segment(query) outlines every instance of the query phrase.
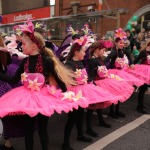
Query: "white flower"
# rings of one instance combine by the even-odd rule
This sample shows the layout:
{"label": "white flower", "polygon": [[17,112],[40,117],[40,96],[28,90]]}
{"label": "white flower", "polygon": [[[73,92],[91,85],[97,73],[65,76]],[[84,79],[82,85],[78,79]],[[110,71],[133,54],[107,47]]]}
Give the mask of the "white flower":
{"label": "white flower", "polygon": [[32,89],[30,90],[32,91],[36,91],[34,90],[39,91],[40,90],[39,86],[43,84],[42,83],[38,83],[37,80],[37,78],[33,80],[33,81],[29,79],[28,78],[29,84],[28,88]]}
{"label": "white flower", "polygon": [[26,79],[28,76],[25,71],[22,75],[21,73],[21,81],[23,84],[23,81],[27,81],[27,79]]}
{"label": "white flower", "polygon": [[81,77],[82,73],[81,69],[76,69],[75,74],[78,76],[76,77]]}
{"label": "white flower", "polygon": [[80,99],[85,99],[82,95],[81,89],[77,94],[76,96],[75,94],[75,98],[72,99],[75,101],[76,101]]}
{"label": "white flower", "polygon": [[61,100],[67,99],[72,100],[73,100],[74,96],[75,98],[75,93],[71,91],[68,91],[61,94],[65,95],[64,96]]}
{"label": "white flower", "polygon": [[80,100],[81,99],[85,99],[82,95],[81,89],[75,96],[75,93],[71,91],[68,91],[62,94],[65,96],[60,100],[64,100],[67,99],[71,101],[75,101],[73,102]]}

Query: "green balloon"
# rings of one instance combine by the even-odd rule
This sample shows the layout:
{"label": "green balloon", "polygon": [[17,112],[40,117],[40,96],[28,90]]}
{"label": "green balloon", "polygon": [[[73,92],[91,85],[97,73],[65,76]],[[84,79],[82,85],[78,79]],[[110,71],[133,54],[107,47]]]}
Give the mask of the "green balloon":
{"label": "green balloon", "polygon": [[127,27],[127,29],[131,30],[132,28],[130,24],[128,24]]}
{"label": "green balloon", "polygon": [[130,21],[129,20],[128,25],[131,25],[132,23],[132,21]]}
{"label": "green balloon", "polygon": [[133,16],[132,20],[135,21],[137,21],[138,17],[139,16]]}

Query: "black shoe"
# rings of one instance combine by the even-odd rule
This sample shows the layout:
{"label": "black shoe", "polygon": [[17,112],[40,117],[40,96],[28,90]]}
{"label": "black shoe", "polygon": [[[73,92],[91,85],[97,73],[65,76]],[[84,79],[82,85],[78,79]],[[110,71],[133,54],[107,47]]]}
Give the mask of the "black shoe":
{"label": "black shoe", "polygon": [[111,125],[106,123],[107,122],[101,121],[103,122],[99,122],[99,126],[107,128],[111,128]]}
{"label": "black shoe", "polygon": [[62,146],[62,150],[75,150],[69,145],[67,145],[63,144]]}
{"label": "black shoe", "polygon": [[93,139],[88,137],[82,136],[78,136],[77,139],[79,141],[87,142],[91,143],[93,140]]}
{"label": "black shoe", "polygon": [[119,117],[125,118],[126,116],[124,113],[120,112],[116,112],[116,115]]}
{"label": "black shoe", "polygon": [[91,129],[90,129],[86,131],[87,134],[93,137],[98,137],[98,134],[94,131]]}
{"label": "black shoe", "polygon": [[119,118],[115,113],[111,113],[111,111],[108,116],[115,119],[119,119]]}
{"label": "black shoe", "polygon": [[7,147],[4,145],[0,145],[0,150],[15,150],[13,146],[9,147]]}
{"label": "black shoe", "polygon": [[144,114],[148,114],[142,107],[138,107],[137,105],[136,111],[139,113]]}

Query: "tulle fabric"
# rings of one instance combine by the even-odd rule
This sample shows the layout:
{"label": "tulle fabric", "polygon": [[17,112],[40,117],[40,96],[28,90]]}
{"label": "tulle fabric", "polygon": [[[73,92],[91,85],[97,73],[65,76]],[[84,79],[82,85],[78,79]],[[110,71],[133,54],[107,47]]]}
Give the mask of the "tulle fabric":
{"label": "tulle fabric", "polygon": [[144,84],[144,81],[133,75],[129,73],[122,69],[109,69],[108,72],[108,74],[113,74],[118,76],[123,79],[128,83],[131,85],[134,85],[139,87],[140,86]]}
{"label": "tulle fabric", "polygon": [[136,64],[135,66],[134,64],[134,69],[129,68],[125,68],[126,71],[134,75],[143,80],[145,80],[143,81],[147,84],[150,84],[150,65],[142,65]]}
{"label": "tulle fabric", "polygon": [[126,101],[132,94],[134,90],[134,88],[129,84],[125,81],[124,80],[122,81],[118,81],[114,79],[110,78],[106,78],[101,80],[96,80],[95,83],[100,87],[101,87],[106,90],[110,92],[110,93],[119,97],[119,101],[122,102]]}
{"label": "tulle fabric", "polygon": [[88,101],[85,99],[80,99],[76,101],[65,99],[67,100],[62,100],[63,96],[61,93],[61,95],[57,97],[50,94],[49,94],[48,90],[46,86],[44,87],[39,91],[32,91],[28,89],[23,86],[16,88],[7,93],[0,98],[0,117],[3,117],[9,115],[21,115],[26,114],[32,117],[36,116],[39,113],[46,116],[50,116],[56,111],[57,113],[61,113],[62,111],[67,112],[72,111],[74,107],[74,109],[78,109],[79,106],[84,107],[84,108],[88,106]]}
{"label": "tulle fabric", "polygon": [[109,92],[106,90],[91,83],[92,84],[86,84],[75,86],[70,87],[68,88],[69,90],[75,92],[73,93],[77,93],[80,89],[82,91],[83,97],[85,97],[87,100],[88,98],[89,104],[96,104],[96,106],[94,107],[100,108],[104,108],[110,106],[112,103],[117,104],[118,100],[119,100],[119,96],[118,95],[114,95]]}

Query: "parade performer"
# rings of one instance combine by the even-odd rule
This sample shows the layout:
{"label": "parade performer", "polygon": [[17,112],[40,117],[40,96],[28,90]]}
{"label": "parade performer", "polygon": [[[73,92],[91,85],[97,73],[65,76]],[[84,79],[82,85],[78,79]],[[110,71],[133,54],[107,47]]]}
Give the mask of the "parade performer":
{"label": "parade performer", "polygon": [[[75,78],[78,84],[79,85],[75,86],[68,87],[69,90],[74,92],[77,93],[77,91],[81,90],[82,92],[83,97],[87,98],[89,99],[89,103],[92,104],[99,103],[99,107],[103,107],[105,102],[111,105],[114,100],[118,98],[106,91],[99,87],[96,87],[95,85],[87,83],[88,79],[86,78],[88,78],[85,67],[84,66],[82,62],[83,58],[84,59],[86,48],[85,49],[86,38],[79,38],[81,39],[76,39],[71,47],[70,51],[67,58],[66,65],[74,71],[76,75],[76,78]],[[65,127],[64,134],[64,141],[62,147],[63,150],[73,150],[73,148],[71,148],[69,140],[70,140],[71,132],[75,123],[76,123],[77,126],[78,136],[77,138],[79,141],[90,142],[93,140],[90,138],[88,138],[83,135],[83,126],[82,128],[83,116],[84,110],[81,108],[78,109],[80,110],[74,110],[73,112],[69,112],[68,115],[68,119]]]}
{"label": "parade performer", "polygon": [[[64,93],[67,89],[65,85],[76,84],[73,79],[74,76],[70,70],[69,70],[60,63],[50,49],[45,48],[45,42],[41,35],[35,32],[34,31],[34,26],[29,19],[26,24],[17,26],[17,28],[19,27],[23,34],[22,39],[22,43],[23,53],[29,56],[23,60],[21,64],[13,77],[9,77],[2,74],[0,74],[0,80],[2,80],[11,83],[17,83],[20,79],[23,83],[23,86],[13,89],[9,92],[4,95],[0,98],[0,118],[9,115],[25,115],[25,142],[26,150],[33,150],[33,144],[34,124],[36,119],[38,119],[38,129],[42,147],[42,150],[49,150],[48,145],[48,132],[47,134],[48,117],[52,115],[55,111],[59,111],[59,112],[63,111],[68,112],[74,108],[78,108],[76,102],[81,97],[75,98],[77,97],[67,97],[65,92],[63,97],[59,90],[58,90],[48,86],[51,81],[50,77],[54,78],[60,88]],[[83,105],[87,108],[87,104],[83,97]],[[59,98],[62,97],[62,99]]]}
{"label": "parade performer", "polygon": [[[129,73],[124,70],[123,71],[124,66],[128,65],[133,68],[134,67],[130,54],[127,53],[124,53],[123,49],[124,45],[124,38],[126,38],[126,35],[121,28],[117,30],[116,29],[115,38],[115,46],[111,51],[111,52],[105,59],[105,63],[109,62],[110,64],[110,69],[108,70],[108,74],[113,74],[117,75],[121,78],[123,79],[130,84],[134,86],[140,86],[144,84],[143,80],[141,80],[135,76]],[[118,117],[114,111],[114,106],[111,106],[110,111],[110,116],[115,118],[119,118]],[[130,64],[126,64],[124,55],[126,54],[126,55],[128,59],[128,63]],[[119,113],[120,118],[121,117],[125,117],[125,114],[121,113]],[[116,106],[116,111],[118,111],[120,102],[119,104],[118,102],[117,108]]]}
{"label": "parade performer", "polygon": [[[107,45],[107,41],[100,41],[98,42],[94,42],[90,47],[90,59],[88,60],[89,76],[89,81],[92,81],[95,85],[99,86],[108,91],[114,95],[118,95],[119,96],[119,100],[118,98],[116,102],[117,105],[118,101],[123,102],[127,100],[132,94],[134,90],[134,88],[124,80],[122,79],[118,76],[113,74],[109,75],[108,76],[108,71],[103,61],[103,56],[104,52],[106,49]],[[116,115],[118,116],[122,113],[117,108]],[[99,122],[100,126],[103,122],[103,120],[101,123],[101,117],[100,117]],[[90,110],[87,111],[89,111],[88,113],[90,114]],[[103,115],[98,115],[98,116],[102,116]]]}
{"label": "parade performer", "polygon": [[[138,100],[138,105],[136,109],[138,112],[144,114],[148,112],[145,110],[144,101],[144,97],[146,90],[147,92],[148,86],[150,83],[150,65],[149,67],[150,63],[150,41],[148,41],[146,46],[144,50],[142,50],[138,56],[133,62],[135,64],[136,64],[133,70],[129,69],[127,71],[140,78],[144,80],[145,84],[139,87]],[[141,64],[137,64],[140,60]]]}

